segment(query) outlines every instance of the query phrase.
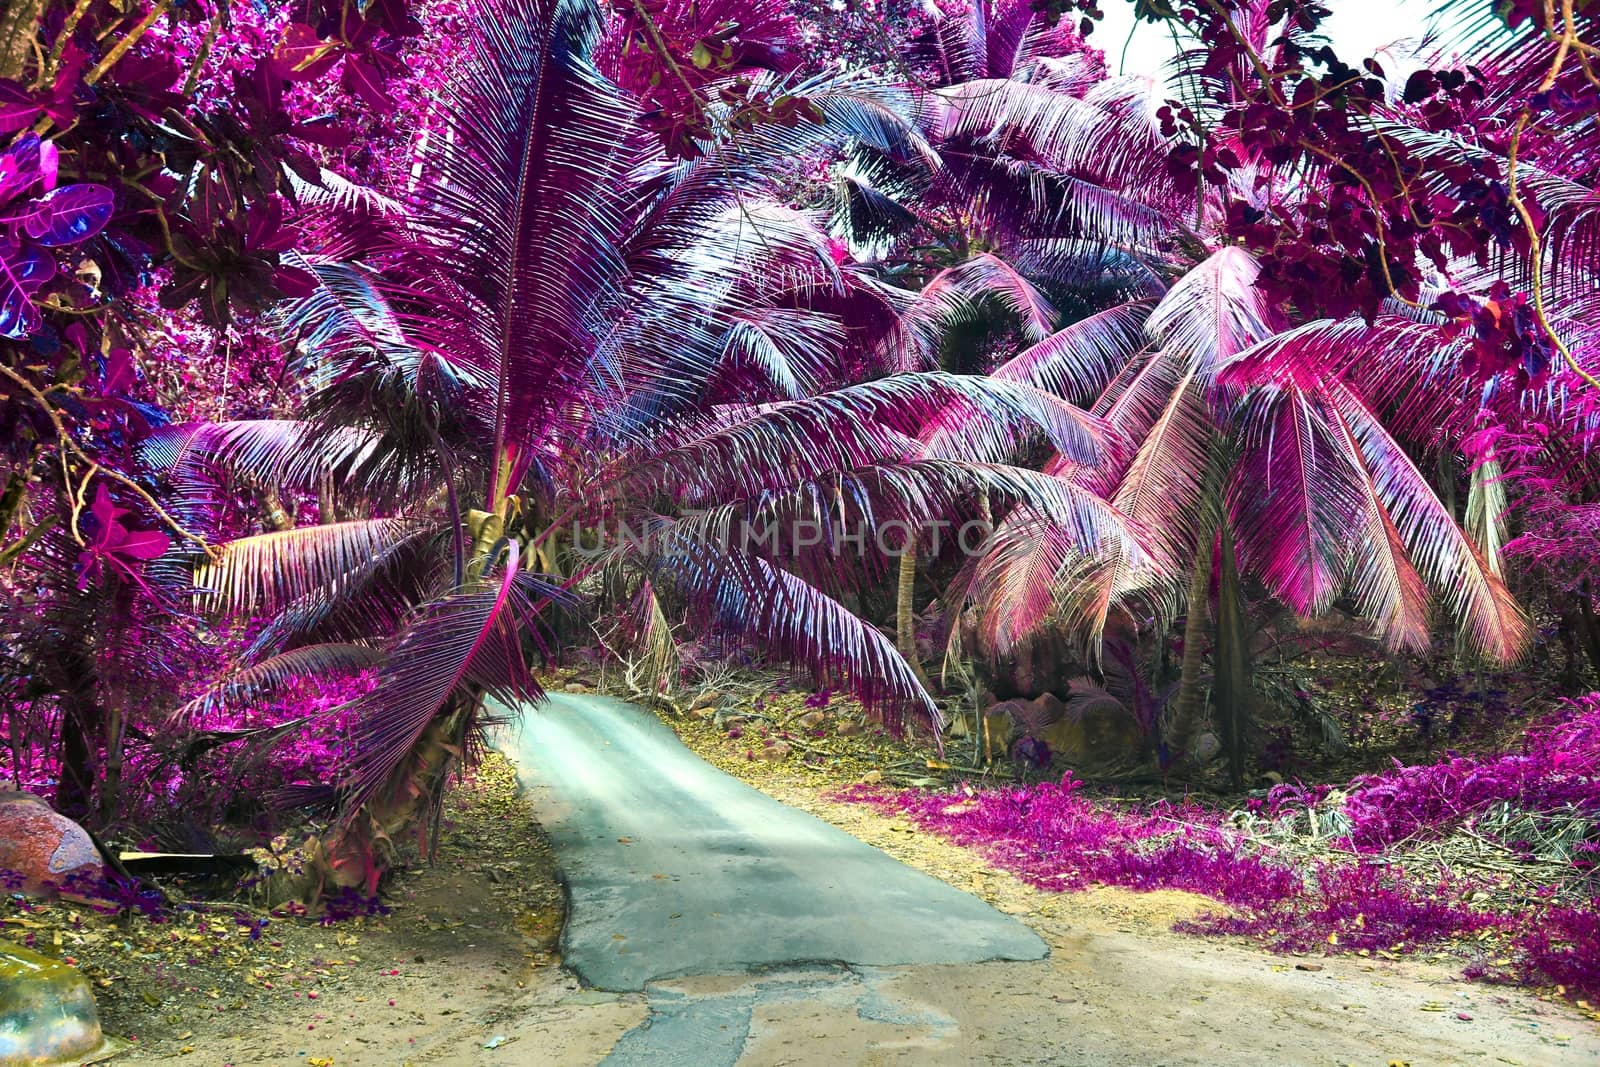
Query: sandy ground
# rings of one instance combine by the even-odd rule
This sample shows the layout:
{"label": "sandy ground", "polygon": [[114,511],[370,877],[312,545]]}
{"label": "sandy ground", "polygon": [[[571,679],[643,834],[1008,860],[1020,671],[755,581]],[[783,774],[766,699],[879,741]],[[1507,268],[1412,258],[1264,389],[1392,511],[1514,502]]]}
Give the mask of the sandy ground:
{"label": "sandy ground", "polygon": [[[1051,946],[1050,958],[1036,962],[872,969],[827,967],[656,983],[641,995],[588,992],[550,959],[549,906],[527,909],[526,896],[550,893],[548,858],[537,841],[516,852],[524,865],[513,877],[475,853],[471,841],[447,842],[438,868],[408,877],[402,904],[383,930],[362,934],[361,965],[318,983],[319,997],[248,998],[238,1009],[195,1020],[187,1032],[147,1042],[130,1056],[146,1062],[336,1066],[414,1064],[575,1065],[691,1062],[697,1067],[797,1064],[1306,1065],[1600,1065],[1600,1030],[1571,1007],[1527,992],[1460,981],[1449,962],[1279,957],[1243,945],[1172,934],[1168,924],[1209,904],[1186,894],[1107,891],[1060,895],[1042,894],[985,865],[976,855],[856,805],[832,804],[812,777],[764,774],[755,780],[761,789],[1021,918]],[[663,1049],[677,1026],[710,1026],[727,1053],[681,1061]],[[431,926],[429,917],[463,916],[462,926]]]}

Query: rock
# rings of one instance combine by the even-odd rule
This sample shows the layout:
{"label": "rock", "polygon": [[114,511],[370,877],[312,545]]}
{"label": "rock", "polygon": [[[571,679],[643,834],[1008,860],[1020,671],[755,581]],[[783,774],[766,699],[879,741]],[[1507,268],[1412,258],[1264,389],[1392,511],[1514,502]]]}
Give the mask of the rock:
{"label": "rock", "polygon": [[1028,702],[1032,721],[1042,726],[1048,726],[1061,720],[1065,714],[1066,707],[1062,700],[1052,692],[1046,691]]}
{"label": "rock", "polygon": [[716,707],[721,701],[724,695],[720,690],[712,689],[706,689],[701,692],[690,705],[691,712]]}
{"label": "rock", "polygon": [[745,726],[749,720],[748,716],[740,713],[736,710],[725,706],[717,708],[713,716],[714,725],[720,729],[728,729]]}
{"label": "rock", "polygon": [[880,784],[883,780],[883,774],[881,770],[874,769],[865,773],[860,780],[862,784]]}
{"label": "rock", "polygon": [[59,888],[70,878],[92,880],[102,878],[105,872],[99,853],[88,833],[71,820],[57,813],[41,798],[25,792],[0,792],[0,870],[16,871],[23,879],[22,889],[33,894],[48,894]]}
{"label": "rock", "polygon": [[775,762],[784,760],[790,755],[791,749],[789,745],[781,741],[770,741],[758,754],[758,758],[768,761]]}
{"label": "rock", "polygon": [[1204,765],[1213,761],[1221,752],[1221,743],[1217,735],[1211,732],[1202,733],[1196,740],[1194,756],[1197,763]]}
{"label": "rock", "polygon": [[103,1058],[115,1051],[102,1032],[94,999],[88,982],[78,970],[8,943],[0,942],[0,1065],[7,1067],[41,1064],[79,1064]]}
{"label": "rock", "polygon": [[588,687],[580,682],[569,682],[564,687],[565,692],[577,694],[582,694],[588,692]]}
{"label": "rock", "polygon": [[865,727],[860,723],[853,720],[842,720],[835,726],[835,732],[837,736],[846,737],[858,736],[864,733]]}
{"label": "rock", "polygon": [[1107,694],[1097,696],[1086,694],[1077,700],[1060,721],[1040,731],[1037,736],[1048,744],[1053,754],[1076,768],[1094,770],[1111,769],[1137,760],[1145,745],[1146,739],[1143,731],[1133,716],[1119,701]]}
{"label": "rock", "polygon": [[823,725],[827,718],[826,713],[820,710],[815,710],[806,713],[800,717],[798,721],[801,726],[807,729],[815,729]]}

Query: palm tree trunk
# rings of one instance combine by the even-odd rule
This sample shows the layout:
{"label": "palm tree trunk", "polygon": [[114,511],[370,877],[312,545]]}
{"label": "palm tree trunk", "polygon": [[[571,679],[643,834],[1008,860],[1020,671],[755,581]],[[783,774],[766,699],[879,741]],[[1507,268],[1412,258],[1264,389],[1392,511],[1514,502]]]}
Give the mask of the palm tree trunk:
{"label": "palm tree trunk", "polygon": [[351,889],[372,897],[395,862],[398,839],[414,831],[418,834],[421,854],[432,863],[436,843],[431,836],[437,827],[435,815],[449,771],[461,754],[471,704],[465,701],[450,712],[436,717],[413,749],[410,761],[398,772],[390,785],[320,841],[310,841],[311,860],[301,874],[277,878],[266,890],[272,904],[298,898],[309,905]]}
{"label": "palm tree trunk", "polygon": [[916,571],[915,541],[908,535],[907,543],[898,563],[898,576],[896,610],[896,641],[898,650],[925,688],[930,684],[920,662],[916,642],[914,611],[914,602]]}
{"label": "palm tree trunk", "polygon": [[1225,520],[1220,531],[1220,563],[1215,656],[1215,702],[1222,743],[1227,756],[1230,783],[1235,790],[1243,786],[1246,734],[1251,716],[1250,652],[1245,623],[1243,596],[1238,577],[1231,527]]}
{"label": "palm tree trunk", "polygon": [[1178,691],[1167,733],[1168,757],[1175,761],[1185,756],[1192,750],[1196,734],[1205,709],[1204,646],[1209,634],[1208,602],[1213,563],[1213,539],[1209,532],[1202,532],[1197,547],[1197,554],[1188,597]]}
{"label": "palm tree trunk", "polygon": [[332,524],[338,521],[333,479],[330,475],[325,474],[318,478],[317,489],[317,494],[319,513],[319,524],[324,525]]}
{"label": "palm tree trunk", "polygon": [[1576,597],[1580,624],[1580,637],[1592,671],[1600,678],[1600,625],[1597,621],[1593,608],[1593,600],[1591,586],[1588,580],[1584,580],[1581,584]]}

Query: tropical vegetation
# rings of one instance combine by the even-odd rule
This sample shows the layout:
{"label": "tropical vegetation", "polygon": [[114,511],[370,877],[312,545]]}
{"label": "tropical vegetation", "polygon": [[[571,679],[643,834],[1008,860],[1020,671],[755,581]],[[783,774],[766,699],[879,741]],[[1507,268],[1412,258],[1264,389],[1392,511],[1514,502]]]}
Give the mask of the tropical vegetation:
{"label": "tropical vegetation", "polygon": [[[0,17],[0,407],[8,462],[0,510],[7,777],[109,836],[195,850],[305,826],[321,884],[375,892],[407,833],[429,837],[448,778],[505,708],[536,715],[545,665],[585,648],[615,664],[634,698],[678,710],[697,655],[786,666],[934,743],[1003,697],[1039,698],[1041,660],[1079,696],[1108,696],[1139,724],[1138,766],[1158,781],[1249,786],[1275,707],[1318,720],[1327,746],[1346,742],[1288,665],[1307,652],[1406,657],[1478,678],[1523,663],[1542,640],[1566,646],[1563,685],[1574,695],[1600,682],[1594,445],[1600,368],[1600,143],[1596,142],[1600,10],[1584,0],[1462,4],[1454,33],[1376,58],[1339,55],[1317,0],[1186,0],[1137,6],[1186,42],[1163,78],[1112,75],[1090,4],[989,0],[827,5],[781,0],[296,0],[292,2],[17,0]],[[1017,735],[1050,726],[1014,704]]]}

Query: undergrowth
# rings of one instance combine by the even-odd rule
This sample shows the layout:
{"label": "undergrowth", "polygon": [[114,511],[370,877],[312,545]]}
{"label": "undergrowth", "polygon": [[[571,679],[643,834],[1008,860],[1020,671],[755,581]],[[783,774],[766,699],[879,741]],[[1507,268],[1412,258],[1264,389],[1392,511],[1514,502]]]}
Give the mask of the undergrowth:
{"label": "undergrowth", "polygon": [[1453,945],[1468,950],[1468,976],[1549,987],[1578,998],[1600,998],[1600,895],[1593,872],[1600,851],[1600,702],[1600,693],[1569,704],[1560,714],[1528,733],[1522,751],[1492,756],[1450,755],[1436,763],[1359,776],[1342,787],[1284,785],[1229,812],[1191,802],[1161,801],[1129,807],[1092,799],[1069,773],[1056,782],[1006,788],[921,792],[854,786],[837,796],[905,815],[918,825],[973,848],[1034,887],[1061,892],[1100,883],[1140,890],[1179,889],[1211,897],[1221,904],[1216,912],[1179,925],[1187,933],[1245,936],[1278,951],[1354,952],[1390,956]]}

